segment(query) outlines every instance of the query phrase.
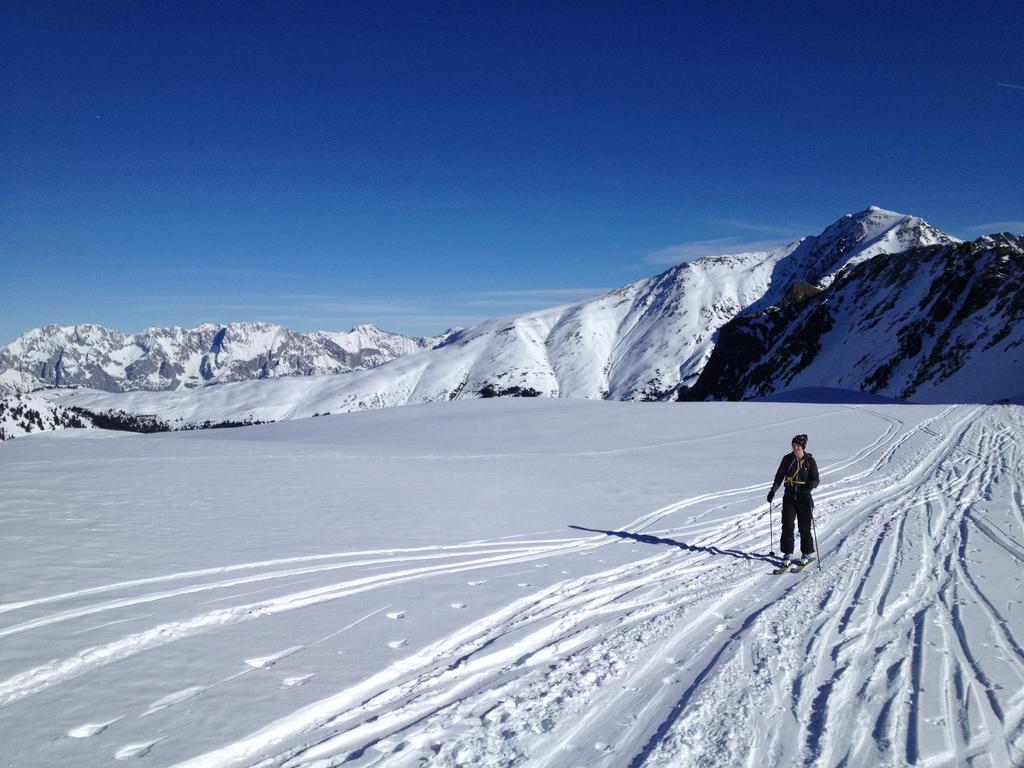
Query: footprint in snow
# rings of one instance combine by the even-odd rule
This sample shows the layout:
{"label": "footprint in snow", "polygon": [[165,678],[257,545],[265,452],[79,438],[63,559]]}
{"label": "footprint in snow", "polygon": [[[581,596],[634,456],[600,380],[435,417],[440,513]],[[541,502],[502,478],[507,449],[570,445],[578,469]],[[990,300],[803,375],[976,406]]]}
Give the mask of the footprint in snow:
{"label": "footprint in snow", "polygon": [[479,580],[477,581],[469,581],[468,580],[467,585],[473,587],[479,586],[486,583],[488,581],[486,580]]}
{"label": "footprint in snow", "polygon": [[283,680],[282,685],[286,687],[295,687],[303,685],[315,677],[315,673],[311,673],[305,675],[289,677]]}
{"label": "footprint in snow", "polygon": [[115,753],[114,758],[119,761],[143,757],[149,753],[164,737],[148,742],[127,745]]}
{"label": "footprint in snow", "polygon": [[93,737],[103,732],[111,725],[112,725],[125,717],[123,715],[105,722],[84,724],[68,731],[67,736],[78,739]]}
{"label": "footprint in snow", "polygon": [[403,639],[399,640],[393,641],[386,643],[390,648],[395,649],[405,647],[408,643],[407,639]]}
{"label": "footprint in snow", "polygon": [[606,743],[598,741],[594,745],[594,749],[601,752],[608,753],[613,751],[613,747]]}
{"label": "footprint in snow", "polygon": [[398,611],[385,614],[388,619],[395,620],[399,620],[405,618],[405,611]]}
{"label": "footprint in snow", "polygon": [[455,609],[462,609],[466,608],[466,604],[462,603],[451,603],[450,606]]}
{"label": "footprint in snow", "polygon": [[525,588],[531,586],[530,583],[526,582],[522,582],[517,584],[518,587]]}

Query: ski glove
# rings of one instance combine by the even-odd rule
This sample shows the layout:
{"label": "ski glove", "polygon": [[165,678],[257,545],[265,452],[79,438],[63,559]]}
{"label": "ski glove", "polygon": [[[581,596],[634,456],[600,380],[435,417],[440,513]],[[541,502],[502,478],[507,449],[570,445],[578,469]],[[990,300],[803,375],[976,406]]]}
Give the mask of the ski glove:
{"label": "ski glove", "polygon": [[773,501],[774,497],[774,490],[771,490],[767,495],[767,500],[770,504]]}

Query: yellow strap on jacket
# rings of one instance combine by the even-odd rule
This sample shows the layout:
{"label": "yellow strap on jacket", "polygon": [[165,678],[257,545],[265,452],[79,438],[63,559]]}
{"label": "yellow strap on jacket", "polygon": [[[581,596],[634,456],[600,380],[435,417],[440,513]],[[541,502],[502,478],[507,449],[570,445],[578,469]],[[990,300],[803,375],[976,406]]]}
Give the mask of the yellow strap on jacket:
{"label": "yellow strap on jacket", "polygon": [[797,480],[796,478],[803,467],[803,459],[795,461],[795,468],[792,474],[786,476],[785,481],[786,486],[790,488],[794,488],[798,485],[805,485],[806,481]]}

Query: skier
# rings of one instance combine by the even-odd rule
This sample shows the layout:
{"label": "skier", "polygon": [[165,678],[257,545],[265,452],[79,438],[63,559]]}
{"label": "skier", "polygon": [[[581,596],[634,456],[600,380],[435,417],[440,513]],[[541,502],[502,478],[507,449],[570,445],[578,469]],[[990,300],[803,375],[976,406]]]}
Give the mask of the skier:
{"label": "skier", "polygon": [[805,452],[808,436],[803,433],[792,438],[792,452],[783,456],[766,500],[771,503],[779,486],[785,484],[782,512],[781,550],[783,554],[782,571],[789,567],[794,547],[794,520],[799,524],[801,551],[802,558],[793,563],[800,568],[804,567],[814,559],[815,546],[812,531],[812,513],[814,504],[811,492],[819,483],[818,469],[812,454]]}

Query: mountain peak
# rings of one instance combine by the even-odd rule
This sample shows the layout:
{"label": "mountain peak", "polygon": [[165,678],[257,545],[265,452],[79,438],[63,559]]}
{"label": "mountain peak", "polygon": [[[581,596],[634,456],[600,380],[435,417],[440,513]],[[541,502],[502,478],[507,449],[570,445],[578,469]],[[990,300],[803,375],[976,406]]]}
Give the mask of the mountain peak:
{"label": "mountain peak", "polygon": [[830,264],[818,254],[818,273],[813,276],[815,281],[828,280],[841,267],[864,260],[882,252],[894,252],[924,245],[956,243],[960,241],[937,229],[919,217],[885,209],[872,205],[855,214],[848,214],[825,229],[815,240],[814,247],[818,252],[831,251],[835,260]]}
{"label": "mountain peak", "polygon": [[825,229],[822,234],[838,227],[843,228],[853,224],[877,231],[883,228],[890,228],[905,222],[922,221],[918,217],[887,209],[874,205],[870,205],[863,210],[845,215]]}

